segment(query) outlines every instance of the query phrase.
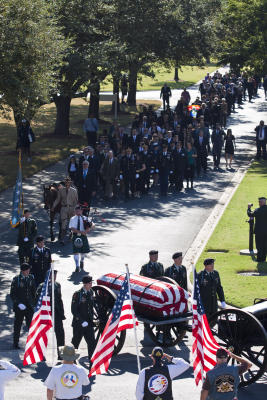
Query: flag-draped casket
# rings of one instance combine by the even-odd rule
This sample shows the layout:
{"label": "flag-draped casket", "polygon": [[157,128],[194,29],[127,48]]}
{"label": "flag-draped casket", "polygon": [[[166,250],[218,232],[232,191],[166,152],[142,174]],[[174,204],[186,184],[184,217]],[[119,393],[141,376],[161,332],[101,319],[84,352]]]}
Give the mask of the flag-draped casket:
{"label": "flag-draped casket", "polygon": [[[164,318],[187,312],[187,301],[189,294],[182,288],[177,285],[171,284],[172,283],[157,280],[138,275],[130,274],[130,284],[133,303],[135,312],[148,317],[151,316],[159,318]],[[97,285],[103,285],[111,289],[112,289],[117,295],[121,287],[125,277],[125,274],[108,273],[97,279]]]}

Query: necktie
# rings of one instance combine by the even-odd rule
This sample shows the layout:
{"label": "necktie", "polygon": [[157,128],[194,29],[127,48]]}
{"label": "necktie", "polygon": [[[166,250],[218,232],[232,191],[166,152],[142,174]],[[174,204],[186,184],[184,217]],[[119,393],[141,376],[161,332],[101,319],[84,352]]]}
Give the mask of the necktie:
{"label": "necktie", "polygon": [[80,216],[78,216],[78,219],[77,230],[80,230]]}
{"label": "necktie", "polygon": [[83,178],[85,178],[87,174],[87,171],[85,169],[83,173]]}

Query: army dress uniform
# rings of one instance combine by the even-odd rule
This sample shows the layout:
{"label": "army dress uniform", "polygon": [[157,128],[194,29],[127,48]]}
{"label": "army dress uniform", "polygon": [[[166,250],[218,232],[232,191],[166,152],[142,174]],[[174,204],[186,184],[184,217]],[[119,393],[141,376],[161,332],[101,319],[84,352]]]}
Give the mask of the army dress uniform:
{"label": "army dress uniform", "polygon": [[[54,328],[57,342],[57,347],[60,347],[65,345],[65,335],[64,331],[63,322],[66,318],[64,314],[64,309],[61,292],[61,285],[57,282],[55,280],[54,285],[54,290],[55,318],[55,324]],[[37,289],[35,299],[37,305],[37,303],[39,298],[44,284],[44,282],[39,285]],[[50,280],[48,287],[48,294],[52,300],[52,283]]]}
{"label": "army dress uniform", "polygon": [[37,226],[36,221],[32,218],[28,218],[21,222],[18,226],[18,236],[17,240],[18,252],[20,264],[24,263],[25,262],[29,262],[31,256],[32,250],[34,247],[34,240],[37,234]]}
{"label": "army dress uniform", "polygon": [[164,275],[165,276],[170,278],[176,281],[180,287],[181,287],[186,290],[188,290],[187,287],[187,273],[186,269],[183,265],[177,266],[174,263],[173,265],[167,268],[166,269]]}
{"label": "army dress uniform", "polygon": [[[83,337],[87,343],[89,362],[91,358],[95,348],[95,339],[93,323],[93,291],[91,290],[87,291],[83,288],[74,293],[72,298],[71,311],[73,315],[72,328],[73,326],[73,334],[72,343],[77,350]],[[85,322],[89,325],[83,326]]]}
{"label": "army dress uniform", "polygon": [[[14,334],[13,339],[14,347],[18,347],[19,340],[21,328],[24,318],[26,319],[26,325],[28,329],[30,325],[34,311],[36,287],[34,277],[33,275],[23,276],[21,273],[13,278],[11,285],[10,296],[13,302],[13,309],[15,313],[14,326]],[[21,304],[26,307],[24,310],[20,309]]]}
{"label": "army dress uniform", "polygon": [[45,280],[47,272],[51,267],[51,253],[50,249],[46,247],[40,248],[37,246],[33,249],[30,262],[31,268],[32,266],[31,272],[34,276],[37,288],[41,282],[42,284]]}
{"label": "army dress uniform", "polygon": [[149,261],[148,263],[142,266],[140,271],[140,275],[151,278],[155,279],[159,277],[164,275],[164,269],[162,264],[158,262],[153,262]]}
{"label": "army dress uniform", "polygon": [[198,273],[198,280],[200,288],[200,292],[201,298],[207,318],[211,317],[215,313],[216,313],[218,309],[217,298],[217,294],[220,301],[225,302],[224,292],[221,283],[219,273],[215,270],[211,272],[207,272],[206,270],[202,270],[202,271]]}

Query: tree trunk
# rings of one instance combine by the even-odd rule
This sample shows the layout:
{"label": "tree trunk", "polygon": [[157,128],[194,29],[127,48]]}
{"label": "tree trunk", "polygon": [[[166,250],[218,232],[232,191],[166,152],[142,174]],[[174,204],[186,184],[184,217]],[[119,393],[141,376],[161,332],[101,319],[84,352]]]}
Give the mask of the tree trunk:
{"label": "tree trunk", "polygon": [[[117,77],[113,76],[113,94],[117,93],[117,111],[119,114],[120,110],[119,93],[119,87],[120,81],[119,77]],[[112,105],[112,111],[114,114],[115,110],[115,103],[113,100]]]}
{"label": "tree trunk", "polygon": [[175,67],[174,80],[176,82],[180,81],[179,80],[178,71],[178,67]]}
{"label": "tree trunk", "polygon": [[96,117],[94,118],[99,119],[99,100],[100,84],[97,82],[96,82],[90,92],[90,101],[88,113],[88,117],[91,116]]}
{"label": "tree trunk", "polygon": [[136,99],[137,81],[137,77],[138,69],[136,63],[131,63],[129,66],[129,89],[127,101],[128,105],[132,106],[136,106]]}
{"label": "tree trunk", "polygon": [[55,127],[54,134],[60,136],[67,136],[69,135],[70,115],[70,111],[71,97],[67,96],[56,96],[54,99],[57,111]]}

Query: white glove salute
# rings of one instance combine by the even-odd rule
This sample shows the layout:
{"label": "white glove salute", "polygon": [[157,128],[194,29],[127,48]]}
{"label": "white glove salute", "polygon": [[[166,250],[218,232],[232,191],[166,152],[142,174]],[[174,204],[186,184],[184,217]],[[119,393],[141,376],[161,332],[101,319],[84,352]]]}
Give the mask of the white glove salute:
{"label": "white glove salute", "polygon": [[123,175],[121,173],[119,177],[120,179],[121,181],[123,179]]}
{"label": "white glove salute", "polygon": [[137,180],[139,178],[139,174],[137,172],[136,177]]}
{"label": "white glove salute", "polygon": [[25,237],[24,239],[24,243],[25,242],[29,241],[28,237]]}
{"label": "white glove salute", "polygon": [[226,308],[226,304],[223,300],[223,302],[221,302],[221,306],[224,310]]}
{"label": "white glove salute", "polygon": [[25,217],[22,217],[20,220],[21,224],[22,223],[25,221]]}
{"label": "white glove salute", "polygon": [[88,322],[84,321],[82,324],[82,327],[87,327],[88,326]]}
{"label": "white glove salute", "polygon": [[25,311],[26,307],[24,304],[20,303],[19,305],[18,303],[18,308],[23,311],[24,309]]}

